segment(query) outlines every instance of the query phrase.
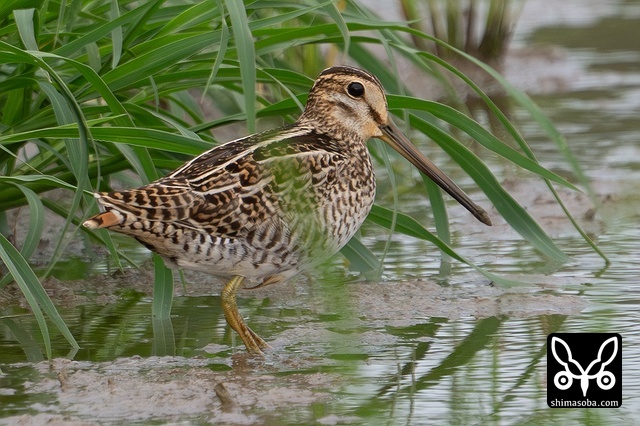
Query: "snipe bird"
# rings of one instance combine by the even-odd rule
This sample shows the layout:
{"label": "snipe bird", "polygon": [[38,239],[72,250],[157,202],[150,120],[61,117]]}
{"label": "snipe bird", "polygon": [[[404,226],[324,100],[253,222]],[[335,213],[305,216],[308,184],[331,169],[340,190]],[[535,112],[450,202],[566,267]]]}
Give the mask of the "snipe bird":
{"label": "snipe bird", "polygon": [[137,189],[95,194],[103,212],[85,222],[84,226],[92,229],[105,228],[132,236],[151,250],[161,255],[169,266],[205,272],[230,279],[221,292],[222,306],[227,322],[240,336],[249,352],[260,353],[269,345],[247,326],[237,309],[236,294],[245,278],[259,286],[284,281],[326,260],[335,254],[352,238],[367,216],[374,201],[376,185],[373,166],[366,145],[370,138],[381,138],[452,196],[484,224],[491,225],[488,214],[478,206],[452,181],[418,150],[412,144],[393,123],[389,115],[384,89],[378,79],[367,71],[345,66],[327,68],[318,77],[309,94],[304,112],[294,124],[228,142],[205,152],[163,178]]}

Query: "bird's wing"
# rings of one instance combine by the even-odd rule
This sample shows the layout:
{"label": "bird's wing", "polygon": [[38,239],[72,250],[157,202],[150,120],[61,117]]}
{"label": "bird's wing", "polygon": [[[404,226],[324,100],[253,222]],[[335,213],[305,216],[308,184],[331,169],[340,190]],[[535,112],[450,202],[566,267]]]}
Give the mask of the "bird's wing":
{"label": "bird's wing", "polygon": [[86,225],[92,228],[107,227],[115,229],[130,225],[127,220],[142,219],[172,223],[224,238],[236,238],[266,227],[287,227],[288,211],[292,208],[313,208],[316,195],[312,184],[327,178],[326,165],[342,156],[330,139],[314,133],[308,129],[291,127],[239,139],[216,147],[200,155],[160,180],[137,189],[96,194],[106,212],[87,221]]}

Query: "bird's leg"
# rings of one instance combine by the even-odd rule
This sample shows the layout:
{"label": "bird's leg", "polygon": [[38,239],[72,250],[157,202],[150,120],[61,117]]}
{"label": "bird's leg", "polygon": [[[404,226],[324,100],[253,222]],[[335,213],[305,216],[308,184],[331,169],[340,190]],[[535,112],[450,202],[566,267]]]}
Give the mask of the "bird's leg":
{"label": "bird's leg", "polygon": [[238,311],[236,300],[236,294],[242,283],[245,277],[239,276],[234,276],[225,286],[221,294],[222,306],[227,323],[237,332],[245,345],[248,353],[261,354],[262,350],[270,347],[264,340],[249,328]]}

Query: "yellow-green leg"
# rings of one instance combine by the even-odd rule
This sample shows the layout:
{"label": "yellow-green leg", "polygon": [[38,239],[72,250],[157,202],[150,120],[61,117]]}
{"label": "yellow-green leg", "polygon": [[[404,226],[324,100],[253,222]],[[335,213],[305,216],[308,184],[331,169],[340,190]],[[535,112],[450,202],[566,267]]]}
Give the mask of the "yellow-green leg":
{"label": "yellow-green leg", "polygon": [[261,354],[262,350],[270,347],[265,341],[248,327],[238,310],[236,302],[236,294],[242,283],[245,277],[235,276],[225,285],[221,296],[222,302],[222,306],[227,323],[237,332],[245,345],[248,353]]}

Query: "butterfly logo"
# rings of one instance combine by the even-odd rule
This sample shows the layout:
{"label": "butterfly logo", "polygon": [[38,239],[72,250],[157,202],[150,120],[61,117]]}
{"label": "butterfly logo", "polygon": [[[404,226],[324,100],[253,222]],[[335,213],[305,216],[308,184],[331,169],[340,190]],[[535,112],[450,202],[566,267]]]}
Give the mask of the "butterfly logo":
{"label": "butterfly logo", "polygon": [[[608,339],[601,344],[596,358],[585,368],[577,361],[573,357],[571,350],[566,342],[557,336],[553,336],[551,340],[551,347],[553,355],[557,362],[564,367],[564,370],[557,373],[554,378],[554,384],[558,390],[565,390],[571,387],[574,379],[579,380],[583,395],[585,398],[589,386],[590,380],[595,379],[599,388],[603,390],[609,390],[616,384],[616,378],[612,372],[604,370],[615,358],[619,349],[617,338],[615,336]],[[607,360],[603,360],[603,356],[606,348],[611,345],[609,349],[612,353]]]}

